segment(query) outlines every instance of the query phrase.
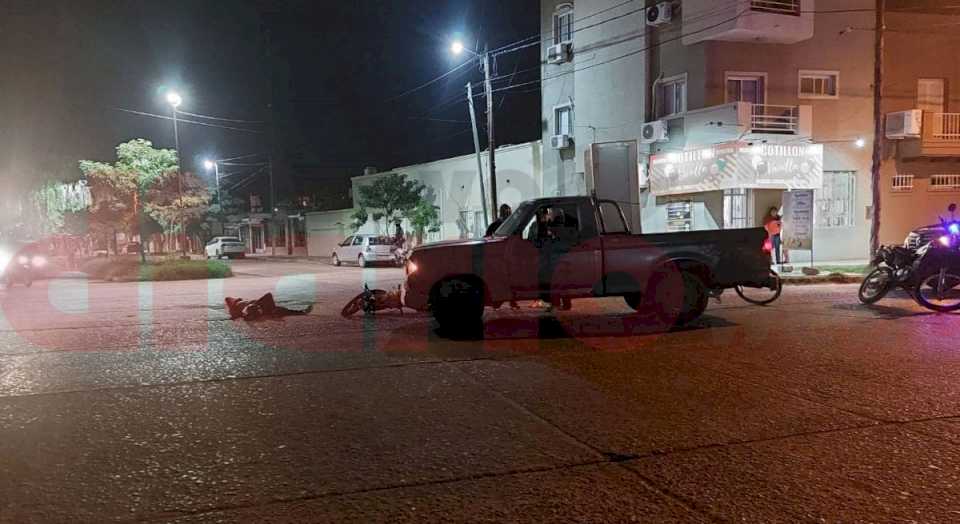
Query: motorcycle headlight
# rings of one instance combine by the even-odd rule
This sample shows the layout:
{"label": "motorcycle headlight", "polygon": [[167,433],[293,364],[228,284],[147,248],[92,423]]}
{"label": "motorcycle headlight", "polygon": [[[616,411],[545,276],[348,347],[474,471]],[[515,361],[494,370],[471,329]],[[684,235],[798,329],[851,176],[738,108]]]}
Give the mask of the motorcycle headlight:
{"label": "motorcycle headlight", "polygon": [[949,225],[948,229],[951,234],[956,235],[960,235],[960,224],[957,223],[953,223]]}

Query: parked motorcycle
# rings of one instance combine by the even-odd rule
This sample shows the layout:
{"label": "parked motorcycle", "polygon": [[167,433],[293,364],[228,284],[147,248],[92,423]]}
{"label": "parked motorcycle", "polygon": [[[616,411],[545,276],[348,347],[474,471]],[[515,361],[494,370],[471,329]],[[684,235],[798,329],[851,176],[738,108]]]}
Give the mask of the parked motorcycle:
{"label": "parked motorcycle", "polygon": [[859,289],[858,298],[862,304],[874,304],[886,296],[893,289],[900,286],[911,294],[915,283],[911,280],[914,274],[914,265],[931,247],[929,243],[915,250],[899,246],[881,246],[870,264],[876,268],[864,278]]}
{"label": "parked motorcycle", "polygon": [[960,222],[956,218],[956,204],[951,204],[948,209],[952,215],[950,220],[940,218],[945,234],[930,244],[930,248],[916,261],[913,296],[922,306],[937,312],[951,312],[960,310]]}

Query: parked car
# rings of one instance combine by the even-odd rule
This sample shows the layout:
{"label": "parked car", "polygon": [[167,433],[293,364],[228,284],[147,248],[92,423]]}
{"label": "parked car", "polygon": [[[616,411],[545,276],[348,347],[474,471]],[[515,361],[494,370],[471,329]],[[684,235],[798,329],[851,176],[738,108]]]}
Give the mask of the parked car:
{"label": "parked car", "polygon": [[239,238],[235,237],[219,236],[221,237],[215,237],[208,242],[205,247],[205,253],[208,258],[219,258],[226,256],[229,258],[245,258],[246,246]]}
{"label": "parked car", "polygon": [[389,237],[369,234],[356,234],[347,237],[336,246],[331,256],[331,263],[336,266],[346,263],[355,263],[361,267],[379,263],[386,263],[395,264],[394,246],[393,239]]}
{"label": "parked car", "polygon": [[736,286],[772,289],[779,285],[779,277],[772,271],[766,231],[761,228],[653,234],[632,234],[618,203],[586,197],[541,198],[522,203],[491,237],[477,240],[437,242],[414,248],[408,263],[404,294],[405,306],[422,311],[431,311],[442,329],[476,326],[486,305],[495,307],[512,300],[530,300],[547,296],[555,305],[576,298],[622,296],[632,309],[654,312],[667,325],[688,323],[703,314],[709,297]]}

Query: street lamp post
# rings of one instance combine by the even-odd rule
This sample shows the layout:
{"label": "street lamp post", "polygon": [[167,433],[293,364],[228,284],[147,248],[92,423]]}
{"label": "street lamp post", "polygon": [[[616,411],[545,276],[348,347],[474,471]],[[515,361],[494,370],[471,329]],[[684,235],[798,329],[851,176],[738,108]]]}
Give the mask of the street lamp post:
{"label": "street lamp post", "polygon": [[167,93],[166,98],[172,109],[175,149],[177,157],[178,176],[178,187],[180,210],[179,218],[181,247],[181,252],[184,257],[186,256],[186,235],[183,217],[183,191],[182,168],[179,140],[177,113],[177,108],[182,104],[182,98],[177,92],[171,91]]}
{"label": "street lamp post", "polygon": [[[484,74],[484,86],[487,109],[488,148],[489,162],[489,171],[491,199],[490,204],[493,216],[496,217],[498,204],[496,173],[495,151],[496,147],[494,129],[494,107],[492,93],[491,64],[490,63],[491,53],[485,49],[482,55],[468,50],[461,41],[454,41],[451,45],[451,51],[454,55],[458,55],[466,51],[479,60]],[[471,118],[475,119],[472,101],[472,91],[468,83],[468,98],[470,102]],[[484,215],[487,216],[486,208],[488,202],[484,201]],[[476,136],[476,125],[474,119],[474,132]]]}
{"label": "street lamp post", "polygon": [[216,192],[218,205],[222,208],[222,203],[220,185],[219,164],[219,160],[208,160],[210,159],[204,161],[204,166],[206,170],[214,170],[215,174]]}

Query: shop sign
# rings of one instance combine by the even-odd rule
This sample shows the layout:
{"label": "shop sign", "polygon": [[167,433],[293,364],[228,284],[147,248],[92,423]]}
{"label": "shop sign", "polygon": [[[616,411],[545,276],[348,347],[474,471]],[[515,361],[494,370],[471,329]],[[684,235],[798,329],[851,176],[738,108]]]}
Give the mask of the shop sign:
{"label": "shop sign", "polygon": [[813,246],[814,211],[814,190],[797,190],[783,193],[783,209],[781,238],[783,251],[798,250],[812,250]]}
{"label": "shop sign", "polygon": [[742,188],[769,189],[820,189],[823,182],[823,148],[821,144],[786,145],[782,144],[751,144],[743,142],[731,142],[694,150],[657,154],[650,157],[649,182],[652,194],[658,196]]}

